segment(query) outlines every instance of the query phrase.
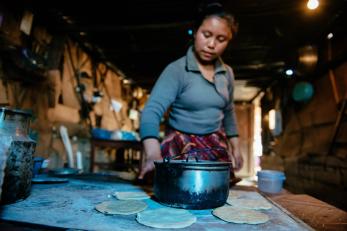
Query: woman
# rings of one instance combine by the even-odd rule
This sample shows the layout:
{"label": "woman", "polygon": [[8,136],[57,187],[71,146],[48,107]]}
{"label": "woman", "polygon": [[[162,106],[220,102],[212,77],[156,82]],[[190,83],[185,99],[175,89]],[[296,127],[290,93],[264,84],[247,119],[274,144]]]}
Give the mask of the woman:
{"label": "woman", "polygon": [[[233,102],[233,86],[234,76],[231,68],[222,62],[221,55],[225,50],[236,31],[237,26],[232,15],[225,12],[219,4],[210,4],[202,11],[197,23],[194,34],[194,44],[188,50],[186,55],[168,65],[162,73],[152,90],[151,95],[141,115],[140,135],[143,142],[146,160],[140,172],[139,179],[143,178],[146,173],[154,169],[154,160],[160,160],[164,157],[176,155],[182,153],[187,153],[202,149],[207,151],[199,153],[199,159],[226,161],[232,161],[234,170],[238,170],[242,167],[243,161],[240,151],[236,121]],[[160,146],[158,139],[160,119],[170,106],[169,121],[169,132]],[[186,154],[180,157],[185,158]]]}

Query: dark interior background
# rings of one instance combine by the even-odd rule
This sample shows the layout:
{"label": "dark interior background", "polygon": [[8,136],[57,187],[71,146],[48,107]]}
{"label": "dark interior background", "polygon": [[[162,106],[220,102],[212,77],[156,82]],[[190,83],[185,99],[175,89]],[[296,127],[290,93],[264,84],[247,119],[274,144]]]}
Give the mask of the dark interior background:
{"label": "dark interior background", "polygon": [[[163,68],[170,62],[184,55],[193,37],[187,33],[192,27],[196,11],[201,1],[147,0],[110,1],[103,0],[86,2],[59,0],[43,1],[29,0],[25,1],[7,0],[0,3],[0,80],[8,84],[0,90],[0,95],[6,95],[5,105],[20,108],[29,109],[38,116],[33,127],[37,132],[39,140],[36,150],[37,155],[47,155],[53,128],[68,120],[71,134],[78,136],[81,144],[89,150],[90,127],[88,122],[89,110],[98,104],[92,101],[86,102],[80,86],[86,86],[91,96],[106,92],[101,98],[104,106],[102,113],[95,116],[95,126],[112,130],[121,128],[129,122],[135,131],[135,122],[131,122],[124,106],[119,121],[109,106],[111,98],[124,100],[124,105],[134,108],[145,103],[146,98],[133,95],[140,87],[150,90]],[[339,123],[346,116],[347,100],[347,65],[346,0],[321,0],[319,9],[310,12],[306,7],[306,1],[280,0],[235,0],[219,2],[235,14],[240,26],[239,32],[224,55],[224,61],[233,67],[236,75],[236,107],[243,113],[239,123],[244,135],[241,140],[245,153],[252,154],[254,105],[261,107],[261,142],[262,146],[260,163],[262,169],[272,169],[284,171],[286,175],[285,188],[291,192],[308,194],[346,210],[347,206],[346,192],[347,182],[347,123]],[[42,54],[54,54],[50,64],[40,68],[36,61],[43,58],[34,54],[38,38],[43,39],[46,31],[61,43],[59,49],[41,41]],[[20,31],[19,25],[26,10],[34,14],[33,27],[38,30],[42,27],[42,36],[27,35]],[[70,44],[78,44],[78,49],[88,53],[88,66],[74,71],[69,52],[73,47],[77,57],[77,48]],[[100,80],[103,73],[96,74],[93,68],[98,63],[107,64],[115,75],[107,84]],[[279,117],[277,129],[269,129],[269,112],[274,110]],[[317,61],[312,69],[307,67],[300,59],[304,47],[309,61]],[[66,154],[59,136],[54,141],[61,154]],[[293,93],[297,86],[305,86],[297,93],[303,98],[295,100]],[[46,115],[53,110],[55,116],[66,116],[58,119]],[[32,57],[23,57],[23,51],[32,51]],[[287,67],[293,69],[293,76],[286,76]],[[84,82],[80,84],[74,80],[80,77]],[[124,77],[129,80],[134,84],[125,84]],[[254,162],[249,158],[249,170]],[[326,37],[330,33],[334,34],[331,40]],[[68,43],[59,39],[67,36]],[[305,93],[304,89],[312,89],[309,93]],[[107,86],[111,94],[106,93]]]}
{"label": "dark interior background", "polygon": [[[89,51],[93,53],[95,58],[105,60],[111,65],[121,70],[126,76],[137,84],[144,88],[150,89],[163,68],[170,62],[185,54],[192,38],[188,33],[192,26],[196,12],[202,1],[182,0],[141,0],[113,1],[105,0],[81,2],[75,2],[63,0],[43,1],[36,1],[30,0],[24,2],[12,1],[8,4],[15,8],[23,7],[32,9],[35,15],[40,22],[48,25],[54,32],[69,33],[77,40],[82,42]],[[326,39],[326,35],[331,32],[342,33],[345,26],[346,18],[345,12],[346,6],[346,0],[320,1],[320,7],[315,11],[309,11],[306,7],[306,1],[280,0],[264,0],[260,1],[248,0],[220,1],[235,15],[239,23],[239,32],[224,55],[225,62],[232,66],[236,74],[236,78],[242,86],[254,86],[258,89],[264,89],[274,82],[286,77],[284,73],[287,68],[297,68],[298,48],[307,45],[313,45],[320,46]],[[299,70],[295,75],[300,76]]]}

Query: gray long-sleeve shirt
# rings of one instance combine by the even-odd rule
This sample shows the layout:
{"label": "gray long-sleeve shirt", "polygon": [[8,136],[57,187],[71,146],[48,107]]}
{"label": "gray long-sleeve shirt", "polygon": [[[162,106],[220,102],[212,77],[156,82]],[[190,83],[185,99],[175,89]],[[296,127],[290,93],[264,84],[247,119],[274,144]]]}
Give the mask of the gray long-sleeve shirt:
{"label": "gray long-sleeve shirt", "polygon": [[201,135],[212,133],[217,131],[223,126],[227,136],[234,136],[238,135],[236,120],[233,102],[233,88],[234,76],[231,68],[223,63],[221,59],[217,60],[215,66],[215,79],[214,83],[210,82],[203,77],[199,68],[191,46],[185,56],[169,64],[163,71],[152,90],[150,97],[143,110],[141,116],[140,133],[141,139],[152,137],[158,137],[159,131],[159,126],[162,116],[171,105],[171,109],[169,115],[169,125],[173,128],[186,133]]}

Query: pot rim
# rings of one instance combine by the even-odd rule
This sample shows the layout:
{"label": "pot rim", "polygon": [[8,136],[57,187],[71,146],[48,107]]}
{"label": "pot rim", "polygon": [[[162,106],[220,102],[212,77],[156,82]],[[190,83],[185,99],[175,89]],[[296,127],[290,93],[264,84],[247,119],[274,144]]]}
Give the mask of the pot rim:
{"label": "pot rim", "polygon": [[166,162],[167,161],[158,161],[158,160],[153,162],[156,164],[162,165],[161,164],[173,165],[178,166],[176,165],[185,166],[209,166],[214,167],[225,166],[229,166],[233,163],[231,162],[217,161],[199,160],[200,161],[192,160],[188,161],[184,160],[170,160]]}
{"label": "pot rim", "polygon": [[27,116],[32,116],[32,113],[28,111],[17,109],[2,107],[0,107],[0,113],[4,112],[5,113],[20,114]]}

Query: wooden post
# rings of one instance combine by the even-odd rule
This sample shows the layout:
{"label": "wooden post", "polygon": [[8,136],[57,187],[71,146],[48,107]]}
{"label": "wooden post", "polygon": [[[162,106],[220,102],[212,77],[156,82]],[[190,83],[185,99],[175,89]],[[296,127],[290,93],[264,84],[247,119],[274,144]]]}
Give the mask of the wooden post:
{"label": "wooden post", "polygon": [[[333,94],[336,104],[338,104],[340,101],[339,93],[337,88],[335,74],[334,76],[334,72],[330,67],[328,73],[330,80],[332,86]],[[332,54],[331,41],[332,40],[328,39],[328,47],[327,51],[328,53],[328,63],[330,63],[332,59]]]}

